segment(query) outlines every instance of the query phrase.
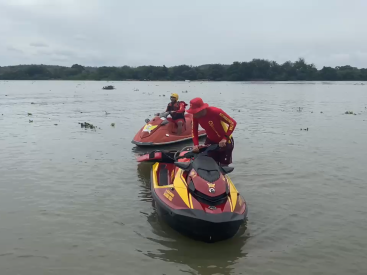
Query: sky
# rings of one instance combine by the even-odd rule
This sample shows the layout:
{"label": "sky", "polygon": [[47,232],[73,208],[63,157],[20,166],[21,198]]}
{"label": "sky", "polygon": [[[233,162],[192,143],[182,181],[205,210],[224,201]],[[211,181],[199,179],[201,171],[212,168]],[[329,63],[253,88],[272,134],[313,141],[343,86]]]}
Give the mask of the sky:
{"label": "sky", "polygon": [[24,64],[44,64],[70,66],[77,63],[86,66],[119,66],[162,65],[171,66],[184,64],[193,66],[212,63],[230,64],[236,61],[250,61],[255,58],[272,60],[282,63],[289,60],[294,61],[301,57],[308,63],[314,63],[317,67],[347,65],[367,68],[367,0],[180,0],[0,0],[0,66]]}

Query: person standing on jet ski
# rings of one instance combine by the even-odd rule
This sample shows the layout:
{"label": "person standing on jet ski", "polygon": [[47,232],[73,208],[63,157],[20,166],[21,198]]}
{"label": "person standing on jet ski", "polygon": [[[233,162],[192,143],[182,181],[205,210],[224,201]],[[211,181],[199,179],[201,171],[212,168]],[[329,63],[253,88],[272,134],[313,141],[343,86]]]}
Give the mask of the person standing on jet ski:
{"label": "person standing on jet ski", "polygon": [[192,134],[194,145],[193,152],[199,152],[198,125],[205,129],[207,136],[205,143],[205,145],[212,144],[219,144],[220,150],[211,152],[210,156],[222,165],[228,165],[232,163],[232,152],[234,148],[234,141],[232,134],[237,124],[235,120],[225,113],[222,109],[214,107],[209,107],[208,103],[204,103],[202,99],[198,97],[191,100],[190,103],[190,107],[187,111],[188,113],[193,114]]}
{"label": "person standing on jet ski", "polygon": [[177,135],[181,135],[183,126],[185,122],[185,111],[187,104],[183,101],[178,101],[179,96],[175,93],[172,93],[170,98],[171,102],[168,104],[165,112],[168,112],[171,116],[171,118],[166,118],[169,120],[173,122],[177,125]]}

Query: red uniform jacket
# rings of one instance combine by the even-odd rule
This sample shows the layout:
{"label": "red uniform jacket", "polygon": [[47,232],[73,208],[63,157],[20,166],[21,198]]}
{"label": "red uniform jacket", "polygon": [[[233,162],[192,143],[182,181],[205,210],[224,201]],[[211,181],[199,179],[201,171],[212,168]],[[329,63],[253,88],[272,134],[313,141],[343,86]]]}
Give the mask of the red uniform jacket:
{"label": "red uniform jacket", "polygon": [[229,140],[237,124],[235,120],[225,113],[222,109],[214,107],[208,107],[206,115],[202,117],[198,118],[193,118],[192,129],[192,134],[194,145],[199,145],[198,132],[198,124],[205,130],[207,134],[207,138],[216,143],[218,143],[223,139]]}

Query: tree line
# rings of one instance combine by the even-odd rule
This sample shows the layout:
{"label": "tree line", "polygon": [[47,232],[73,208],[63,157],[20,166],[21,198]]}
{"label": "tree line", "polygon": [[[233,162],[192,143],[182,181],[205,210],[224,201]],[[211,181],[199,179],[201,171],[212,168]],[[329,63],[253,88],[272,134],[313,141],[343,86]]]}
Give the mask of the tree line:
{"label": "tree line", "polygon": [[171,67],[161,66],[147,66],[131,67],[127,66],[117,67],[85,67],[76,63],[70,67],[42,65],[24,65],[0,67],[0,80],[108,80],[112,81],[127,80],[151,80],[172,81],[195,80],[226,81],[319,81],[367,81],[367,68],[361,69],[347,65],[334,67],[334,68],[325,66],[319,70],[312,64],[308,64],[301,58],[294,62],[288,61],[282,64],[272,61],[261,59],[254,59],[249,62],[234,62],[230,65],[212,64],[197,66],[180,65]]}

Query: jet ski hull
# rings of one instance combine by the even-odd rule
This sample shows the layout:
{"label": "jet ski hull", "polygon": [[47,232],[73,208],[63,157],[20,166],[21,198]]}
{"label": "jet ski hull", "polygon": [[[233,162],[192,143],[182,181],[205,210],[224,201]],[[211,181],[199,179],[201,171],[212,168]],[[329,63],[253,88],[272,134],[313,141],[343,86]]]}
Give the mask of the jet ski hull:
{"label": "jet ski hull", "polygon": [[[174,144],[186,141],[188,141],[192,140],[192,139],[191,135],[190,137],[172,138],[171,139],[173,140],[168,141],[168,140],[160,142],[145,142],[133,140],[130,142],[132,143],[139,147],[147,147],[152,146],[150,147],[157,146],[162,146],[167,145]],[[203,131],[204,133],[199,134],[199,138],[204,137],[206,137],[206,133]]]}
{"label": "jet ski hull", "polygon": [[[189,190],[191,178],[201,178],[193,169],[189,172],[182,170],[175,161],[174,156],[176,155],[174,151],[154,151],[148,154],[139,157],[137,161],[151,162],[155,162],[152,168],[151,175],[151,191],[155,204],[158,215],[169,225],[177,231],[192,238],[206,242],[214,242],[224,240],[233,237],[238,231],[241,225],[246,221],[248,210],[246,201],[238,192],[228,175],[221,174],[219,179],[215,181],[214,193],[203,194],[208,190],[208,186],[213,184],[206,181],[197,181],[197,190],[200,190],[200,183],[205,189],[201,189],[201,198],[197,197],[196,193]],[[204,200],[211,194],[213,197],[211,202]],[[191,160],[185,159],[181,159],[178,161],[187,163]],[[181,152],[181,155],[186,152]]]}
{"label": "jet ski hull", "polygon": [[[135,136],[131,142],[137,146],[141,147],[158,146],[162,146],[192,140],[191,126],[192,124],[192,116],[189,114],[185,114],[185,123],[183,127],[181,135],[177,135],[177,126],[170,120],[163,118],[159,117],[155,117],[151,120],[137,132]],[[205,130],[199,130],[198,134],[200,138],[206,136]]]}
{"label": "jet ski hull", "polygon": [[170,227],[182,234],[194,239],[205,242],[216,242],[225,240],[234,237],[239,230],[240,227],[246,219],[248,210],[247,206],[243,214],[232,213],[228,212],[219,214],[207,214],[201,210],[191,209],[181,209],[177,210],[169,207],[160,199],[154,191],[152,191],[152,195],[155,202],[157,213]]}

